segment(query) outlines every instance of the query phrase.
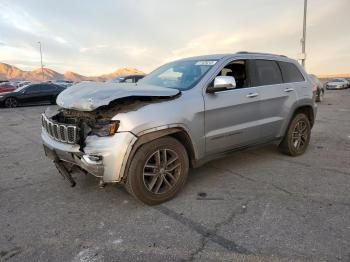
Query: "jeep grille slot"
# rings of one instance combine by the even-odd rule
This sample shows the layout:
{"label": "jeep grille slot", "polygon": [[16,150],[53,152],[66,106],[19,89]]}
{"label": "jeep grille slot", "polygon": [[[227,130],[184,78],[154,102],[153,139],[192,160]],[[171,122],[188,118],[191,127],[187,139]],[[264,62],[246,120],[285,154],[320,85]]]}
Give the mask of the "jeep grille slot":
{"label": "jeep grille slot", "polygon": [[50,120],[43,114],[41,118],[42,122],[42,126],[45,130],[49,136],[58,141],[71,144],[74,144],[78,142],[77,127],[73,125],[69,125],[58,123],[56,123]]}

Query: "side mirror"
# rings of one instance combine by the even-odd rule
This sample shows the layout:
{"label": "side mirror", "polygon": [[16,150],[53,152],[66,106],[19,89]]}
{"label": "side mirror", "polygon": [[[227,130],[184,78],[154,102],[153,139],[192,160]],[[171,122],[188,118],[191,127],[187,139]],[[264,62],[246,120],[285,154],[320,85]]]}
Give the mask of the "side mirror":
{"label": "side mirror", "polygon": [[216,92],[228,90],[236,88],[236,82],[234,77],[232,76],[217,76],[214,80],[214,85],[207,88],[207,93],[214,93]]}

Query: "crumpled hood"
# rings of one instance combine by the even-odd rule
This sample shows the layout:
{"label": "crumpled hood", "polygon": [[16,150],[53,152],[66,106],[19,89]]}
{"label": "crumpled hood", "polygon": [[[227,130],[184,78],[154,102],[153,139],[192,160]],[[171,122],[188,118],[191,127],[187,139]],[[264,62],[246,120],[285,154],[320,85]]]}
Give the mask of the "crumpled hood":
{"label": "crumpled hood", "polygon": [[59,94],[56,101],[58,105],[64,108],[82,111],[92,111],[99,107],[106,105],[117,99],[128,97],[172,97],[177,95],[181,92],[177,89],[165,88],[157,86],[138,84],[138,85],[118,83],[105,83],[89,82],[79,83],[68,88]]}

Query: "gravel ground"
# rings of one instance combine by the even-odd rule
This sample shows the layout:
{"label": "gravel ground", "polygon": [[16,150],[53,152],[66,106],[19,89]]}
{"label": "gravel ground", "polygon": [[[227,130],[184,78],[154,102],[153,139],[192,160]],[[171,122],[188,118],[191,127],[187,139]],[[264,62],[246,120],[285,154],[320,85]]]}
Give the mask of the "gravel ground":
{"label": "gravel ground", "polygon": [[98,181],[92,176],[76,175],[77,186],[71,189],[59,175],[54,166],[44,155],[40,139],[40,113],[44,111],[44,106],[0,110],[0,261],[311,261],[350,261],[350,90],[327,91],[324,103],[319,105],[319,112],[312,133],[311,145],[304,155],[294,158],[282,155],[272,146],[236,153],[229,157],[213,161],[198,169],[190,170],[189,179],[185,187],[175,199],[159,206],[151,207],[143,205],[131,198],[121,186],[110,185],[102,189],[98,188]]}

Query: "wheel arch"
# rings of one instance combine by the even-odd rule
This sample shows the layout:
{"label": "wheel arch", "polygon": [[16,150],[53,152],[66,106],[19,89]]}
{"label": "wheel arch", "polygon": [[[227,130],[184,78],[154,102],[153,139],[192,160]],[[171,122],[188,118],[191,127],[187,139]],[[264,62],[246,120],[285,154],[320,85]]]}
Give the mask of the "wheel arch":
{"label": "wheel arch", "polygon": [[129,168],[133,157],[139,148],[143,145],[149,142],[162,137],[169,136],[174,138],[180,142],[185,148],[187,152],[189,159],[190,166],[192,167],[194,162],[196,159],[197,155],[193,141],[190,136],[189,132],[184,127],[180,126],[175,126],[171,127],[169,126],[160,129],[144,131],[137,135],[138,139],[137,137],[136,141],[131,145],[131,149],[126,161],[125,167],[122,176],[122,181],[126,182],[125,181],[127,177]]}
{"label": "wheel arch", "polygon": [[287,121],[286,121],[284,125],[281,129],[279,134],[279,138],[283,138],[288,130],[289,127],[291,122],[297,113],[304,113],[308,118],[310,122],[311,127],[313,127],[315,120],[315,112],[312,105],[308,104],[301,104],[303,105],[298,105],[293,109],[292,109]]}
{"label": "wheel arch", "polygon": [[304,113],[308,118],[310,122],[312,128],[313,126],[315,121],[315,117],[313,107],[309,105],[302,105],[304,106],[299,106],[299,107],[295,109],[291,119],[290,118],[290,122],[294,117],[296,114],[300,113]]}
{"label": "wheel arch", "polygon": [[19,103],[20,103],[17,97],[13,96],[9,96],[7,97],[3,100],[3,105],[5,106],[7,105],[5,105],[7,100],[12,98],[16,100],[17,104],[17,107]]}

